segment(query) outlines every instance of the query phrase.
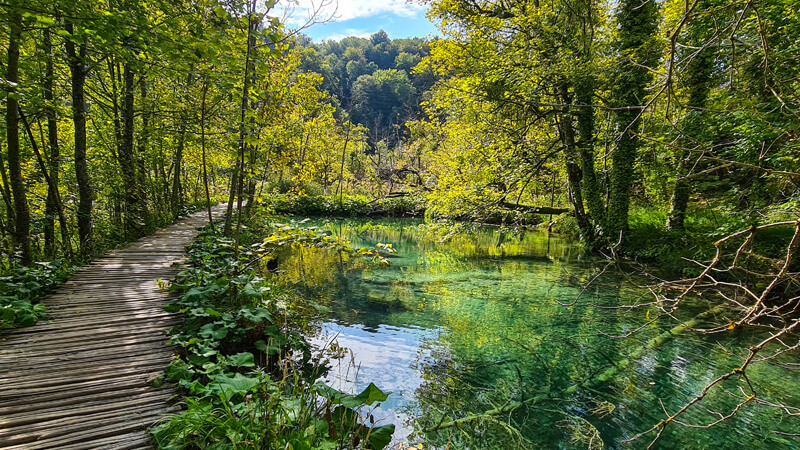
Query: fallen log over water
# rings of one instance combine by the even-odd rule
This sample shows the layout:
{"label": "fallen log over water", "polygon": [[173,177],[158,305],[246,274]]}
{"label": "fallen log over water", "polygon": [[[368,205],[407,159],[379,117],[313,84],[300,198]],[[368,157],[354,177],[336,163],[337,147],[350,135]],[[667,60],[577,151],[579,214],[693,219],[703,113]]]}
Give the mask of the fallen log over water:
{"label": "fallen log over water", "polygon": [[502,202],[497,206],[510,210],[514,210],[526,213],[545,215],[557,215],[570,213],[572,209],[564,208],[559,208],[543,206],[535,206],[516,204],[508,202]]}

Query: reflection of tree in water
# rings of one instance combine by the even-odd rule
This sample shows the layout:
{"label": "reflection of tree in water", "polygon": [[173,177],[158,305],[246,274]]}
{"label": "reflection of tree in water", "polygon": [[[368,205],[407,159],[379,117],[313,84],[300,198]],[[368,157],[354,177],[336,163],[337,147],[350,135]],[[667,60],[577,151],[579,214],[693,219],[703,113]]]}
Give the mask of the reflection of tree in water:
{"label": "reflection of tree in water", "polygon": [[[671,330],[681,321],[694,317],[692,311],[670,323],[649,325],[632,338],[612,339],[605,335],[624,335],[646,320],[646,311],[604,310],[600,307],[637,303],[650,294],[611,269],[584,291],[584,285],[603,269],[577,257],[569,245],[552,241],[548,258],[546,235],[529,236],[493,230],[484,234],[450,234],[445,227],[347,222],[338,231],[354,240],[353,246],[371,246],[378,242],[392,243],[400,251],[390,268],[381,269],[365,261],[311,248],[280,259],[285,279],[331,307],[338,322],[361,325],[377,334],[383,325],[408,326],[443,330],[426,341],[415,366],[424,380],[408,407],[418,433],[428,447],[452,448],[600,448],[601,442],[616,449],[643,424],[656,423],[663,407],[674,410],[707,381],[710,368],[724,366],[732,360],[719,343],[708,339],[672,339]],[[754,434],[774,419],[760,412],[749,423],[736,419],[713,434],[667,433],[662,444],[680,448],[712,445],[721,448],[762,439]],[[710,397],[708,404],[724,406],[731,401],[724,392]],[[782,379],[770,371],[759,379]],[[747,435],[740,434],[746,424]]]}
{"label": "reflection of tree in water", "polygon": [[[469,289],[447,293],[438,305],[452,308],[442,314],[442,321],[448,325],[440,343],[445,350],[437,353],[433,364],[421,368],[426,381],[416,394],[421,413],[415,426],[424,439],[435,446],[458,448],[527,448],[548,447],[594,428],[585,418],[587,410],[597,406],[587,401],[569,399],[564,393],[574,385],[585,383],[609,365],[616,355],[602,348],[596,329],[597,313],[593,308],[578,308],[568,313],[571,324],[564,321],[565,310],[554,300],[577,295],[578,288],[556,281],[557,265],[526,264],[513,260],[496,268],[497,273],[531,278],[511,283],[498,282],[493,291],[485,291],[479,305],[464,306]],[[567,425],[572,428],[565,436]]]}

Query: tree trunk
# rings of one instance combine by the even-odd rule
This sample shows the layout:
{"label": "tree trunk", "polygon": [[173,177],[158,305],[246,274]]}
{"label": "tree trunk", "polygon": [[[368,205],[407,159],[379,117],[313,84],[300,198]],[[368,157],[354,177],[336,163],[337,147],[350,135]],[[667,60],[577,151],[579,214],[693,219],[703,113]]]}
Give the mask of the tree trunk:
{"label": "tree trunk", "polygon": [[12,11],[9,16],[10,23],[6,81],[11,86],[7,101],[6,115],[9,175],[16,219],[14,238],[15,244],[21,252],[21,265],[28,266],[32,264],[32,252],[30,242],[30,215],[21,168],[19,130],[19,104],[15,86],[19,81],[19,68],[20,42],[22,35],[22,17],[18,12]]}
{"label": "tree trunk", "polygon": [[570,108],[571,99],[569,93],[569,87],[566,83],[562,83],[560,87],[562,100],[564,104],[559,124],[559,133],[563,144],[568,178],[570,189],[570,200],[573,206],[575,212],[575,216],[582,238],[587,242],[594,242],[594,232],[584,209],[581,183],[583,174],[579,163],[575,140],[572,114]]}
{"label": "tree trunk", "polygon": [[69,242],[69,237],[64,238],[64,230],[66,227],[66,218],[57,185],[57,178],[54,180],[48,172],[48,167],[40,151],[30,126],[22,110],[18,109],[20,118],[26,131],[30,142],[33,149],[41,170],[48,186],[48,191],[53,193],[52,201],[54,210],[58,217],[60,225],[62,228],[62,237],[65,241],[65,253],[71,257],[71,246]]}
{"label": "tree trunk", "polygon": [[255,203],[256,179],[254,169],[257,159],[257,155],[258,147],[254,145],[250,145],[250,151],[249,164],[250,176],[247,185],[247,203],[245,206],[245,216],[249,216],[253,203]]}
{"label": "tree trunk", "polygon": [[143,236],[142,219],[139,196],[139,189],[137,185],[137,166],[134,153],[134,90],[135,79],[134,72],[129,63],[124,63],[123,68],[123,82],[122,127],[121,139],[118,157],[124,185],[125,202],[123,210],[124,216],[124,225],[126,236],[134,239]]}
{"label": "tree trunk", "polygon": [[[685,178],[689,173],[692,167],[692,155],[682,148],[701,138],[692,134],[701,134],[704,127],[702,114],[699,110],[704,107],[709,94],[715,62],[715,51],[713,47],[706,47],[696,56],[690,60],[684,71],[682,83],[688,90],[688,96],[687,107],[691,109],[682,122],[683,131],[687,136],[678,140],[676,178],[667,225],[670,230],[676,231],[683,230],[688,203],[693,190],[689,181]],[[702,33],[707,31],[702,25],[694,22],[690,22],[689,35],[693,36],[696,44],[702,45],[703,38]],[[707,6],[707,1],[702,1],[702,6]]]}
{"label": "tree trunk", "polygon": [[677,156],[680,160],[677,169],[677,175],[671,201],[671,208],[669,213],[667,226],[670,230],[675,231],[684,230],[686,212],[691,194],[692,190],[690,184],[683,178],[689,171],[688,156],[683,152],[679,152]]}
{"label": "tree trunk", "polygon": [[[87,70],[85,64],[87,45],[84,36],[84,42],[80,45],[80,49],[76,53],[75,44],[71,39],[67,39],[66,46],[71,73],[72,89],[72,107],[74,127],[74,139],[75,155],[74,160],[79,199],[77,213],[78,227],[81,255],[85,258],[90,257],[93,252],[92,221],[92,210],[93,194],[86,156],[86,131],[85,94],[84,90]],[[66,31],[74,36],[74,28],[72,23],[66,23]]]}
{"label": "tree trunk", "polygon": [[146,227],[151,226],[150,212],[148,206],[147,179],[147,171],[145,162],[150,130],[149,125],[150,113],[147,109],[147,102],[146,104],[147,92],[146,81],[144,75],[140,81],[142,129],[138,147],[138,153],[135,158],[137,162],[137,189],[140,205],[141,217]]}
{"label": "tree trunk", "polygon": [[226,213],[224,233],[230,235],[232,228],[232,216],[234,200],[238,198],[237,205],[237,229],[235,253],[238,258],[238,233],[241,223],[240,215],[242,202],[241,196],[244,184],[245,155],[247,146],[247,138],[249,134],[249,128],[246,122],[246,113],[249,108],[249,100],[251,80],[251,72],[254,68],[252,62],[252,52],[255,44],[253,33],[254,29],[255,0],[248,4],[248,24],[247,43],[240,115],[240,133],[236,166],[231,176],[231,191]]}
{"label": "tree trunk", "polygon": [[173,218],[177,220],[180,205],[182,204],[182,194],[181,171],[183,160],[183,154],[185,143],[185,137],[186,133],[184,121],[182,120],[181,122],[177,146],[174,157],[173,164],[173,178],[171,198],[171,206]]}
{"label": "tree trunk", "polygon": [[579,107],[577,114],[578,127],[580,139],[579,148],[583,178],[582,183],[583,191],[591,221],[596,225],[603,226],[605,219],[605,210],[604,203],[594,164],[594,112],[591,106],[594,89],[593,80],[585,76],[577,82],[575,86],[576,101]]}
{"label": "tree trunk", "polygon": [[621,0],[616,15],[619,26],[617,47],[621,60],[618,65],[613,102],[616,107],[620,108],[616,115],[616,122],[619,133],[617,145],[612,155],[608,211],[605,231],[610,240],[628,229],[628,219],[636,156],[640,145],[640,140],[634,132],[640,122],[641,107],[647,94],[647,87],[652,79],[652,74],[649,68],[657,63],[659,56],[655,46],[658,15],[655,0]]}
{"label": "tree trunk", "polygon": [[[630,204],[630,199],[634,173],[634,167],[637,151],[640,145],[638,138],[628,131],[624,131],[612,155],[612,167],[610,179],[609,202],[608,216],[606,223],[606,231],[609,238],[614,239],[620,232],[628,230],[628,219]],[[636,118],[638,112],[627,112],[618,114],[618,124],[621,129],[627,128]]]}
{"label": "tree trunk", "polygon": [[[60,154],[57,131],[56,113],[54,108],[53,79],[54,79],[51,40],[49,27],[43,29],[43,46],[45,51],[46,65],[43,83],[43,94],[46,106],[46,110],[48,133],[49,159],[48,163],[51,180],[55,177],[56,192],[58,185],[58,170]],[[49,183],[46,201],[44,227],[44,255],[49,259],[55,259],[55,219],[56,213],[55,198],[56,194]]]}
{"label": "tree trunk", "polygon": [[209,225],[213,227],[213,219],[211,207],[210,191],[209,186],[207,170],[206,151],[205,123],[207,111],[206,108],[206,101],[208,86],[207,79],[204,79],[201,101],[201,116],[200,120],[201,132],[202,170],[203,168],[203,181],[206,198],[207,210],[209,222]]}
{"label": "tree trunk", "polygon": [[[186,126],[187,119],[185,111],[182,110],[178,117],[180,122],[179,127],[179,133],[177,146],[173,161],[173,179],[171,197],[171,208],[173,219],[177,219],[179,208],[183,203],[184,195],[182,181],[182,173],[183,155],[185,147],[186,132],[187,124]],[[186,87],[187,93],[192,84],[194,75],[193,68],[190,68],[186,81]]]}
{"label": "tree trunk", "polygon": [[350,137],[350,132],[352,127],[352,123],[350,123],[347,129],[345,141],[342,151],[339,179],[338,188],[340,208],[342,207],[343,201],[343,173],[345,164],[346,152]]}
{"label": "tree trunk", "polygon": [[15,229],[16,217],[13,205],[13,200],[10,189],[10,185],[2,151],[0,151],[0,180],[2,183],[2,197],[6,208],[8,219],[7,228],[12,237],[15,235]]}

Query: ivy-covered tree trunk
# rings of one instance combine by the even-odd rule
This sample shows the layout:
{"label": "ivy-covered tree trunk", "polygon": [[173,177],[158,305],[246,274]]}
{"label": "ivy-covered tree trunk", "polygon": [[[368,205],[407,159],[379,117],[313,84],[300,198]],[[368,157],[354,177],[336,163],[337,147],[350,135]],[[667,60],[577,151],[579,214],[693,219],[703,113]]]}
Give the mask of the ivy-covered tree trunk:
{"label": "ivy-covered tree trunk", "polygon": [[575,84],[575,100],[578,107],[576,111],[580,141],[578,145],[581,162],[583,192],[591,221],[594,225],[602,227],[605,222],[605,208],[602,192],[598,180],[595,167],[594,142],[594,111],[592,105],[594,90],[594,80],[588,77],[583,77]]}
{"label": "ivy-covered tree trunk", "polygon": [[20,43],[22,35],[22,16],[16,11],[12,11],[9,15],[10,23],[6,80],[9,85],[9,93],[7,97],[6,113],[9,177],[16,219],[14,237],[15,245],[20,249],[22,265],[29,266],[32,262],[32,253],[30,241],[30,214],[27,201],[25,187],[21,169],[19,129],[19,103],[16,87],[19,82],[19,69]]}
{"label": "ivy-covered tree trunk", "polygon": [[[677,160],[676,179],[671,202],[671,207],[667,223],[669,229],[675,231],[684,230],[685,224],[686,211],[693,190],[690,181],[686,178],[693,165],[692,153],[685,148],[701,139],[704,119],[701,109],[705,106],[710,92],[716,55],[714,48],[709,46],[702,50],[689,61],[681,76],[681,84],[686,87],[688,98],[686,104],[688,112],[682,123],[681,132],[683,136],[677,140],[678,150],[674,153]],[[711,24],[695,18],[690,24],[688,31],[690,43],[696,46],[703,45],[702,33],[707,32],[711,29]],[[704,0],[701,5],[708,4]]]}
{"label": "ivy-covered tree trunk", "polygon": [[86,75],[88,68],[86,64],[87,44],[84,36],[78,50],[76,51],[74,39],[75,33],[73,23],[66,23],[66,30],[70,35],[66,41],[66,48],[70,67],[72,86],[72,107],[74,127],[74,141],[75,153],[74,160],[79,198],[77,212],[78,229],[81,253],[82,257],[90,257],[93,251],[92,220],[92,210],[93,194],[86,156],[87,141],[86,128],[85,95],[85,87]]}
{"label": "ivy-covered tree trunk", "polygon": [[658,62],[658,54],[656,44],[656,35],[658,15],[655,0],[620,0],[616,16],[619,28],[619,36],[616,46],[620,56],[613,95],[613,105],[619,109],[616,115],[616,123],[619,135],[616,147],[612,155],[612,166],[610,179],[609,200],[605,230],[607,237],[613,239],[628,228],[628,219],[634,174],[634,167],[640,142],[636,134],[640,122],[641,108],[645,103],[646,89],[652,78],[650,68]]}

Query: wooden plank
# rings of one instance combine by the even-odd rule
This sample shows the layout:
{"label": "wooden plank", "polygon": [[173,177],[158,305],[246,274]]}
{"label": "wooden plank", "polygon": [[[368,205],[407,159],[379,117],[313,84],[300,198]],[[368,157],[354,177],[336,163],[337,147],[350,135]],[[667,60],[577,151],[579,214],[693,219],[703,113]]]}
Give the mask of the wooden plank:
{"label": "wooden plank", "polygon": [[41,349],[34,346],[27,347],[17,350],[18,353],[14,353],[8,352],[0,357],[0,364],[9,362],[17,355],[35,354],[37,357],[60,356],[66,354],[77,354],[81,352],[94,352],[99,350],[116,349],[124,349],[143,345],[149,343],[164,343],[168,340],[166,336],[162,335],[158,336],[148,336],[118,341],[108,341],[83,343],[77,346],[66,346],[65,348],[52,346],[47,346]]}
{"label": "wooden plank", "polygon": [[[113,326],[134,326],[143,321],[121,320],[116,321],[103,321],[99,323],[59,327],[53,322],[52,327],[48,325],[37,325],[35,329],[21,329],[14,335],[6,339],[7,342],[18,341],[23,341],[28,336],[34,336],[43,334],[70,333],[91,330],[97,328],[107,328]],[[181,321],[180,316],[170,314],[169,316],[145,321],[144,322],[151,325],[162,324],[167,328]],[[1,355],[3,346],[0,346],[0,353]]]}
{"label": "wooden plank", "polygon": [[126,450],[151,449],[153,445],[149,445],[153,438],[149,434],[141,435],[141,433],[131,433],[125,435],[93,440],[65,446],[61,446],[61,450]]}
{"label": "wooden plank", "polygon": [[[59,364],[63,363],[88,364],[94,362],[107,360],[112,358],[135,357],[157,354],[153,346],[139,346],[132,348],[127,348],[122,350],[116,349],[112,349],[101,352],[84,352],[83,354],[54,357],[38,358],[34,355],[27,357],[25,360],[21,361],[21,365],[28,366],[32,365],[39,366],[46,364]],[[159,354],[172,354],[170,346],[165,345],[159,350]],[[0,397],[4,394],[0,391]]]}
{"label": "wooden plank", "polygon": [[[131,434],[138,431],[141,436],[147,436],[146,430],[161,416],[169,411],[166,409],[162,411],[140,411],[134,410],[132,414],[109,414],[86,417],[92,421],[83,422],[86,426],[80,426],[76,431],[74,426],[68,428],[54,429],[49,433],[43,432],[36,435],[23,435],[14,439],[18,445],[20,440],[28,440],[20,445],[8,446],[8,450],[62,449],[70,445],[78,445],[95,440],[112,438],[121,434]],[[0,445],[3,445],[3,441],[0,437]],[[93,448],[91,447],[77,447],[81,448]],[[12,440],[9,436],[8,441]]]}
{"label": "wooden plank", "polygon": [[[27,398],[20,398],[12,400],[4,400],[3,403],[4,408],[9,408],[50,402],[57,403],[63,401],[69,401],[82,402],[85,396],[98,395],[112,392],[131,391],[135,391],[141,389],[147,385],[140,382],[132,382],[125,380],[120,381],[113,381],[81,388],[70,389],[68,388],[57,390],[48,394],[38,394],[35,399]],[[170,386],[170,384],[165,383],[165,386]]]}
{"label": "wooden plank", "polygon": [[0,420],[0,436],[7,436],[18,431],[10,432],[6,431],[16,427],[25,426],[40,422],[68,417],[83,416],[89,416],[96,417],[97,414],[113,412],[118,413],[127,409],[140,408],[144,407],[150,410],[156,409],[161,410],[163,406],[172,394],[170,393],[151,393],[138,398],[124,401],[102,402],[91,402],[78,408],[72,409],[49,409],[38,411],[34,413],[28,413],[18,414],[7,419]]}
{"label": "wooden plank", "polygon": [[196,234],[195,227],[205,224],[204,213],[199,214],[100,258],[78,271],[68,282],[54,290],[41,302],[48,308],[50,319],[29,328],[0,333],[0,447],[32,449],[149,448],[150,437],[145,430],[166,412],[179,410],[168,401],[174,396],[174,383],[158,389],[148,385],[148,379],[160,375],[175,355],[165,331],[180,322],[181,316],[163,311],[163,305],[175,298],[175,293],[160,289],[156,280],[173,278],[186,265],[184,250]]}
{"label": "wooden plank", "polygon": [[[136,364],[127,364],[123,366],[116,366],[101,368],[92,367],[80,368],[74,368],[68,371],[64,370],[52,372],[43,371],[39,373],[34,377],[26,377],[22,376],[9,379],[0,379],[0,389],[16,390],[30,388],[56,386],[67,384],[66,381],[78,379],[87,381],[94,379],[108,379],[113,377],[118,374],[130,374],[132,369],[140,370],[156,371],[160,368],[164,368],[172,358],[163,356],[152,359],[152,361],[141,361]],[[4,409],[0,406],[0,412]]]}
{"label": "wooden plank", "polygon": [[[92,336],[100,339],[116,337],[125,337],[131,335],[138,335],[150,333],[159,333],[165,336],[166,332],[163,326],[146,326],[142,327],[130,326],[120,326],[118,327],[105,327],[94,331]],[[65,344],[79,340],[86,340],[86,333],[80,332],[68,332],[48,334],[41,334],[30,337],[30,345],[44,344],[45,343],[51,344],[56,343]]]}

